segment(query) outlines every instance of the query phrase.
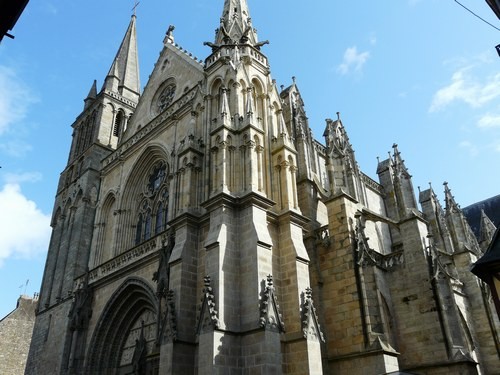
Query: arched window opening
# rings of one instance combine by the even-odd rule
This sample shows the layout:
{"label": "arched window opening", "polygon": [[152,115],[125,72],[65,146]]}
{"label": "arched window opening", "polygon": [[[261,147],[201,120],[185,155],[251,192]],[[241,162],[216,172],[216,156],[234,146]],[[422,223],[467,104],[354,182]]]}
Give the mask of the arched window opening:
{"label": "arched window opening", "polygon": [[162,230],[163,228],[163,202],[160,202],[156,214],[155,233],[155,234],[159,234]]}
{"label": "arched window opening", "polygon": [[152,220],[151,215],[151,211],[149,208],[146,212],[145,218],[144,233],[144,240],[147,240],[151,238],[151,222]]}
{"label": "arched window opening", "polygon": [[135,244],[137,245],[138,244],[142,241],[142,234],[143,220],[143,216],[141,212],[138,217],[138,220],[136,230]]}
{"label": "arched window opening", "polygon": [[169,197],[167,184],[168,166],[164,161],[159,161],[154,163],[149,172],[144,178],[143,189],[141,195],[143,197],[137,208],[137,230],[135,240],[135,245],[148,240],[164,231],[167,226],[168,201]]}
{"label": "arched window opening", "polygon": [[122,130],[124,119],[124,115],[123,111],[119,110],[116,115],[113,130],[113,136],[114,136],[118,137],[120,134]]}
{"label": "arched window opening", "polygon": [[161,197],[163,208],[162,212],[161,213],[163,217],[162,222],[163,222],[162,231],[166,229],[167,227],[168,218],[169,198],[169,193],[167,189],[165,189],[162,193]]}

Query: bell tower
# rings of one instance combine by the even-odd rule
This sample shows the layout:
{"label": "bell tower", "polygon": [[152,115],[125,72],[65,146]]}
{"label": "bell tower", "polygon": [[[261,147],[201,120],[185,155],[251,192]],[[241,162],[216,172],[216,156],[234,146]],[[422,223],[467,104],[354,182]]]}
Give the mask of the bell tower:
{"label": "bell tower", "polygon": [[[96,80],[91,86],[89,93],[85,99],[83,110],[72,125],[73,137],[67,165],[60,176],[51,223],[52,233],[43,277],[34,336],[27,368],[45,368],[47,373],[66,373],[73,367],[78,365],[79,355],[75,350],[75,345],[83,345],[83,336],[77,332],[84,331],[86,319],[81,308],[90,306],[91,291],[85,289],[86,285],[81,285],[80,293],[74,294],[76,278],[81,277],[87,271],[97,203],[99,197],[101,160],[115,150],[129,119],[138,103],[140,90],[136,36],[136,18],[134,14],[130,22],[123,40],[101,89],[98,93]],[[59,358],[57,362],[44,360],[49,355],[53,358]],[[78,320],[74,314],[79,314]]]}
{"label": "bell tower", "polygon": [[[209,135],[211,186],[208,200],[202,205],[210,215],[210,226],[204,245],[206,252],[205,267],[218,309],[217,330],[203,330],[199,336],[199,352],[214,352],[213,342],[227,342],[240,350],[244,369],[263,368],[263,373],[322,374],[320,345],[321,335],[312,316],[310,321],[304,318],[312,305],[312,294],[309,283],[308,255],[302,239],[304,226],[307,221],[302,215],[298,203],[297,180],[297,153],[291,130],[284,120],[282,101],[275,82],[271,77],[268,59],[260,50],[268,41],[260,42],[252,23],[246,0],[225,0],[214,43],[205,42],[213,51],[205,62],[208,120],[206,124]],[[204,374],[216,371],[217,361],[203,361],[200,355],[198,367]],[[253,362],[254,354],[261,358],[258,364]],[[280,233],[279,242],[273,232]],[[266,309],[255,309],[262,304]],[[239,332],[236,337],[228,332]],[[218,358],[225,354],[219,350]]]}

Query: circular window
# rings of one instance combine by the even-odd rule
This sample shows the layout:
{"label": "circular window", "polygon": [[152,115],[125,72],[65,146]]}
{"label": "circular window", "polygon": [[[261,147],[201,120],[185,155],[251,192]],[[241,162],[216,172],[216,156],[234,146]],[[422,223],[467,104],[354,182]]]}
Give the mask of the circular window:
{"label": "circular window", "polygon": [[149,196],[153,195],[157,193],[166,176],[166,165],[163,163],[159,163],[153,167],[151,172],[148,178],[146,189]]}
{"label": "circular window", "polygon": [[170,84],[164,88],[161,92],[156,101],[156,109],[157,113],[160,113],[164,111],[172,102],[175,95],[176,88],[175,84]]}

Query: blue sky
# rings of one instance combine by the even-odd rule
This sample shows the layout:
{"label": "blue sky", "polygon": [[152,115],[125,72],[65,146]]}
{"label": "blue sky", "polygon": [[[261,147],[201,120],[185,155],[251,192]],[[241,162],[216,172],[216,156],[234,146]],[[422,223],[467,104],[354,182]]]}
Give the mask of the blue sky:
{"label": "blue sky", "polygon": [[[364,2],[324,0],[247,0],[260,40],[270,39],[271,44],[262,48],[269,58],[272,75],[279,85],[289,85],[295,75],[315,137],[321,140],[326,118],[334,118],[339,111],[363,171],[376,179],[377,157],[384,158],[396,142],[417,185],[427,189],[429,181],[442,197],[442,182],[448,181],[457,201],[464,206],[499,194],[500,126],[500,59],[493,47],[500,42],[500,32],[477,19],[452,0],[385,0],[381,2]],[[13,31],[15,41],[5,38],[0,46],[0,217],[0,317],[13,310],[20,292],[30,295],[39,290],[50,236],[50,220],[58,178],[66,163],[71,140],[71,124],[83,108],[83,101],[95,78],[100,88],[129,22],[134,0],[79,1],[39,0],[30,2]],[[210,50],[201,43],[213,40],[224,0],[142,0],[136,12],[142,87],[144,86],[161,49],[163,37],[169,24],[174,24],[176,42],[203,60]],[[484,1],[462,0],[463,4],[498,27],[500,23]]]}

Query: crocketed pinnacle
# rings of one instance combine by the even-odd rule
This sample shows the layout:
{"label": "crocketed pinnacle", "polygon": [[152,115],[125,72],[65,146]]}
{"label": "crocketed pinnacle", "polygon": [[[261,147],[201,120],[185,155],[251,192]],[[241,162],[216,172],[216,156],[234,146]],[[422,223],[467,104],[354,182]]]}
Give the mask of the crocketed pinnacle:
{"label": "crocketed pinnacle", "polygon": [[451,192],[451,190],[448,185],[448,182],[444,182],[443,185],[444,185],[445,201],[445,207],[447,212],[456,212],[460,211],[460,208]]}

